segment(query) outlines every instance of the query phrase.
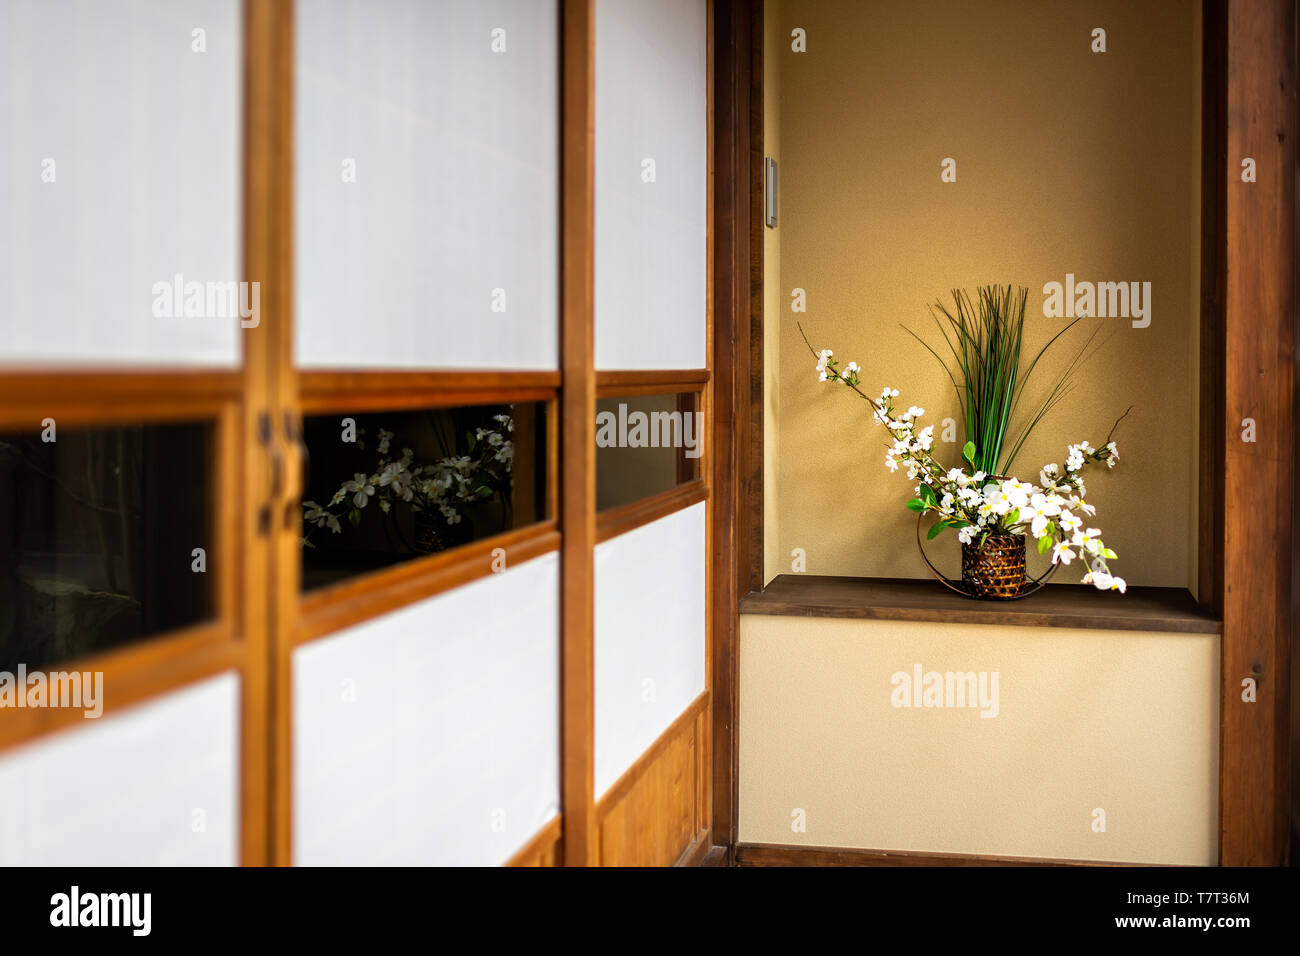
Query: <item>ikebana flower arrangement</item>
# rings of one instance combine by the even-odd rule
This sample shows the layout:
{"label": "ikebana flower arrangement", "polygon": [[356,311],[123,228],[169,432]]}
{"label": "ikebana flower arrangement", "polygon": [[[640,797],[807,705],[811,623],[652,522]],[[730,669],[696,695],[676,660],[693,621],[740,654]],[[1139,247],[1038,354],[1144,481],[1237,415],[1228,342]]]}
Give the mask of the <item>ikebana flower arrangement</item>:
{"label": "ikebana flower arrangement", "polygon": [[334,533],[341,533],[340,516],[359,526],[367,508],[387,516],[398,505],[409,507],[416,516],[416,551],[440,550],[438,542],[440,530],[458,523],[478,505],[510,487],[513,458],[513,418],[506,413],[493,416],[495,427],[479,428],[466,436],[467,454],[451,454],[426,464],[415,464],[413,449],[402,447],[400,457],[392,453],[393,432],[379,428],[375,470],[371,474],[355,473],[351,479],[343,482],[325,506],[309,500],[304,501],[304,547],[313,547],[310,540],[311,528],[327,528]]}
{"label": "ikebana flower arrangement", "polygon": [[919,426],[924,410],[913,405],[899,412],[898,390],[886,386],[876,398],[861,390],[860,367],[855,361],[841,367],[831,349],[814,350],[819,381],[843,384],[871,404],[873,423],[884,428],[889,438],[884,464],[892,473],[902,469],[917,485],[907,507],[920,516],[934,515],[928,540],[954,528],[962,549],[962,592],[972,597],[1011,599],[1029,593],[1025,559],[1026,537],[1033,539],[1040,554],[1050,554],[1053,569],[1079,560],[1085,570],[1082,581],[1101,590],[1126,591],[1126,581],[1110,571],[1108,562],[1117,558],[1090,522],[1097,510],[1087,501],[1083,471],[1088,465],[1102,463],[1113,469],[1119,458],[1113,435],[1121,415],[1099,448],[1086,441],[1068,446],[1064,469],[1051,463],[1039,469],[1037,484],[1010,476],[1011,464],[1032,430],[1066,393],[1071,376],[1084,357],[1091,336],[1033,413],[1027,418],[1003,457],[1003,447],[1029,377],[1044,353],[1075,323],[1058,332],[1021,373],[1020,355],[1027,289],[1013,295],[1010,286],[978,288],[978,310],[964,291],[954,290],[955,316],[940,303],[936,322],[956,361],[954,369],[940,358],[957,392],[965,420],[967,437],[960,466],[945,467],[934,457],[934,426]]}

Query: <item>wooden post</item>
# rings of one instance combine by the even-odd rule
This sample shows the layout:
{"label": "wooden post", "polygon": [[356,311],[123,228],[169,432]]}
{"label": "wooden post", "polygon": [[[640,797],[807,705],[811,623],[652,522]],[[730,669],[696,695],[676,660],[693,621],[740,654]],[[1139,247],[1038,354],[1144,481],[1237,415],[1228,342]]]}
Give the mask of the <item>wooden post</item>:
{"label": "wooden post", "polygon": [[[1295,11],[1293,0],[1230,0],[1227,10],[1226,163],[1226,201],[1224,557],[1224,627],[1221,667],[1220,851],[1222,865],[1280,865],[1286,857],[1289,789],[1290,592],[1292,532],[1294,335]],[[1243,181],[1243,161],[1254,160],[1254,182]],[[1253,703],[1245,692],[1247,681],[1255,682]]]}
{"label": "wooden post", "polygon": [[562,279],[561,358],[561,553],[562,753],[563,853],[566,867],[597,864],[594,788],[594,631],[595,461],[594,284],[594,0],[565,0],[562,7],[561,228]]}

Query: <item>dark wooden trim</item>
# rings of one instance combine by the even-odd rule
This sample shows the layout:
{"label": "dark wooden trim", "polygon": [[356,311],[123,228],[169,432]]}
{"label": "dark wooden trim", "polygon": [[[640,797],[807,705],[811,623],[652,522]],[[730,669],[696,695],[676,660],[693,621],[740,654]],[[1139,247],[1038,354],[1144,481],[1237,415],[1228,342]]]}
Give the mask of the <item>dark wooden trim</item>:
{"label": "dark wooden trim", "polygon": [[595,451],[594,294],[594,121],[595,19],[594,0],[563,0],[561,9],[562,63],[561,127],[561,357],[563,376],[561,395],[561,494],[560,523],[562,538],[561,602],[561,785],[564,820],[563,851],[565,866],[587,866],[597,864],[599,847],[594,800],[594,641]]}
{"label": "dark wooden trim", "polygon": [[729,859],[729,847],[713,844],[698,865],[702,867],[726,867],[731,865]]}
{"label": "dark wooden trim", "polygon": [[1202,14],[1202,72],[1201,193],[1200,208],[1201,252],[1200,291],[1201,305],[1198,374],[1199,399],[1197,596],[1200,603],[1221,618],[1223,609],[1224,477],[1225,405],[1224,384],[1226,264],[1226,201],[1228,180],[1226,100],[1227,94],[1227,0],[1204,0]]}
{"label": "dark wooden trim", "polygon": [[717,501],[711,499],[716,473],[713,457],[716,435],[714,420],[719,399],[713,375],[720,359],[715,302],[717,264],[715,238],[717,169],[715,140],[717,87],[717,0],[708,0],[706,38],[706,276],[705,302],[707,383],[699,394],[678,394],[678,410],[698,412],[697,438],[709,456],[707,461],[677,457],[678,481],[697,479],[705,482],[709,497],[705,505],[705,687],[709,694],[708,704],[697,721],[697,751],[694,762],[696,781],[695,827],[701,832],[700,841],[706,853],[713,842],[714,764],[713,702],[714,698],[716,638],[718,620],[715,596],[719,574],[715,540]]}
{"label": "dark wooden trim", "polygon": [[[761,403],[751,408],[755,385],[753,362],[756,352],[761,361],[761,317],[753,314],[755,276],[761,303],[761,235],[755,260],[752,209],[762,191],[753,189],[755,141],[761,159],[762,84],[761,61],[763,16],[761,0],[716,0],[714,9],[713,202],[713,316],[711,405],[708,410],[713,430],[713,451],[708,465],[713,499],[710,536],[714,572],[711,579],[712,780],[712,832],[715,843],[729,847],[735,840],[738,813],[735,724],[738,710],[736,657],[739,595],[751,589],[754,548],[761,562],[761,528]],[[755,318],[760,323],[757,341],[752,341]],[[760,430],[754,431],[755,413],[759,416]],[[756,387],[761,398],[761,368]],[[757,485],[752,467],[758,461]]]}
{"label": "dark wooden trim", "polygon": [[707,483],[701,479],[696,479],[652,496],[601,512],[597,516],[597,543],[601,543],[703,501],[707,500],[709,493]]}
{"label": "dark wooden trim", "polygon": [[1120,631],[1157,631],[1187,634],[1219,634],[1223,625],[1195,602],[1188,590],[1171,588],[1131,587],[1125,595],[1099,591],[1086,585],[1053,584],[1034,595],[1014,601],[978,601],[954,594],[936,581],[823,576],[790,573],[778,575],[764,590],[746,595],[740,602],[740,613],[835,618],[1115,630]]}
{"label": "dark wooden trim", "polygon": [[678,867],[696,867],[705,865],[705,861],[713,849],[711,834],[708,830],[701,832],[695,839],[683,852],[674,865]]}
{"label": "dark wooden trim", "polygon": [[[1290,602],[1292,529],[1295,229],[1295,0],[1230,0],[1228,10],[1225,388],[1227,416],[1225,443],[1224,628],[1221,669],[1220,849],[1222,865],[1277,865],[1286,861],[1290,774]],[[1239,164],[1245,156],[1256,160],[1256,183],[1242,183]],[[1243,702],[1242,680],[1255,680],[1257,701]],[[1243,418],[1256,422],[1255,442],[1240,438]]]}
{"label": "dark wooden trim", "polygon": [[293,641],[295,647],[491,575],[495,549],[505,550],[507,569],[560,548],[560,537],[554,521],[547,521],[481,539],[448,551],[414,559],[403,564],[366,574],[302,595],[299,604],[299,622]]}
{"label": "dark wooden trim", "polygon": [[[1293,476],[1292,502],[1293,512],[1292,535],[1291,622],[1291,699],[1293,703],[1291,719],[1291,789],[1289,861],[1294,865],[1300,858],[1300,706],[1296,702],[1300,701],[1300,655],[1296,649],[1300,644],[1300,521],[1296,521],[1294,515],[1295,502],[1300,500],[1300,467],[1296,467]],[[1300,242],[1296,242],[1295,281],[1293,288],[1294,327],[1296,336],[1300,336]],[[1293,453],[1300,453],[1300,390],[1296,390],[1293,406]],[[1300,223],[1300,189],[1294,198],[1293,221]],[[1295,57],[1300,70],[1300,23],[1297,23]],[[1295,175],[1300,183],[1300,148],[1294,152],[1296,158]],[[1300,354],[1297,354],[1293,374],[1300,382]],[[1295,128],[1300,132],[1300,114]]]}
{"label": "dark wooden trim", "polygon": [[735,867],[809,867],[820,866],[843,867],[964,867],[1019,866],[1115,867],[1148,866],[1152,864],[1082,860],[882,850],[830,847],[740,843],[735,846]]}

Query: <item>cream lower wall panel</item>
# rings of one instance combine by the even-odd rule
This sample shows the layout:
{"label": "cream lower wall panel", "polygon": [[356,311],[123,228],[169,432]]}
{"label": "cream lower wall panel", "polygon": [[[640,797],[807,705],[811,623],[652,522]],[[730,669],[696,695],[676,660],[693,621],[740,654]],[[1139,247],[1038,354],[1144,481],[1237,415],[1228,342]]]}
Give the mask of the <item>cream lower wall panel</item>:
{"label": "cream lower wall panel", "polygon": [[552,553],[299,648],[293,658],[293,747],[294,863],[306,865],[493,865],[503,863],[559,812],[559,718],[558,555]]}
{"label": "cream lower wall panel", "polygon": [[[103,866],[235,865],[239,855],[239,679],[229,672],[158,698],[119,715],[84,720],[81,725],[0,756],[0,865]],[[111,703],[113,686],[104,687],[104,695]]]}
{"label": "cream lower wall panel", "polygon": [[701,502],[597,545],[595,552],[595,616],[594,793],[598,800],[705,688],[706,624],[706,504]]}
{"label": "cream lower wall panel", "polygon": [[[1217,863],[1218,636],[841,620],[745,615],[740,628],[739,833],[742,842],[1198,865]],[[893,707],[891,676],[920,663],[925,671],[998,672],[998,716],[984,719],[976,709]],[[1106,832],[1093,832],[1093,812],[1105,810]],[[804,810],[806,831],[792,831],[793,812]]]}

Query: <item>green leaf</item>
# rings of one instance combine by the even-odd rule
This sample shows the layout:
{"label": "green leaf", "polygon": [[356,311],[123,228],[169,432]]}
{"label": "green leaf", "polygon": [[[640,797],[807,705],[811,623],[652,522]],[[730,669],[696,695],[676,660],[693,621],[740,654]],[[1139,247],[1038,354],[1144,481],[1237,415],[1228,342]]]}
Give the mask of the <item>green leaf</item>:
{"label": "green leaf", "polygon": [[976,449],[973,441],[968,441],[964,446],[962,452],[962,456],[965,462],[974,468],[974,458]]}
{"label": "green leaf", "polygon": [[360,510],[354,508],[349,511],[348,518],[351,523],[356,526],[359,526],[361,521],[361,515]]}
{"label": "green leaf", "polygon": [[940,520],[932,526],[927,534],[927,540],[932,540],[936,537],[949,526],[947,520]]}
{"label": "green leaf", "polygon": [[1112,550],[1106,547],[1103,551],[1104,556],[1108,559],[1114,560],[1118,557],[1116,553]]}
{"label": "green leaf", "polygon": [[1008,514],[1004,520],[1004,525],[1009,528],[1019,522],[1019,509],[1015,509],[1008,513]]}
{"label": "green leaf", "polygon": [[938,500],[934,489],[928,484],[922,483],[920,486],[920,494],[925,503],[931,506],[936,506]]}
{"label": "green leaf", "polygon": [[906,504],[906,507],[910,510],[919,513],[926,511],[926,503],[922,500],[918,498],[910,499]]}
{"label": "green leaf", "polygon": [[1045,555],[1051,548],[1053,543],[1052,539],[1049,535],[1045,535],[1038,539],[1037,547],[1039,555]]}

